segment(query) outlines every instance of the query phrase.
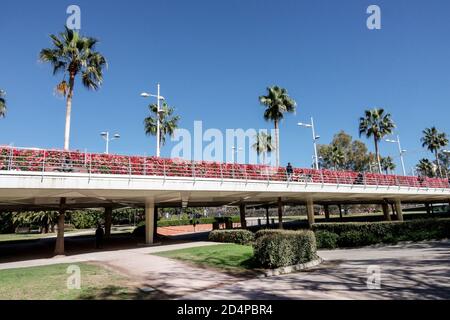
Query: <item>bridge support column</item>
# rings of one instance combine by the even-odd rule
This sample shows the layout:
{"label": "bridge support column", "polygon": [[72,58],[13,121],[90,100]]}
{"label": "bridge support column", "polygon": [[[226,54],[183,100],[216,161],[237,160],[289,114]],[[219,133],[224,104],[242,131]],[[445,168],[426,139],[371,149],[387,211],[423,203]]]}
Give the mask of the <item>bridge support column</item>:
{"label": "bridge support column", "polygon": [[283,229],[283,223],[282,219],[283,213],[283,205],[281,197],[279,198],[278,199],[278,211],[279,225],[279,229]]}
{"label": "bridge support column", "polygon": [[247,228],[246,219],[246,207],[244,203],[241,203],[239,207],[240,213],[240,217],[241,227],[242,229],[246,229]]}
{"label": "bridge support column", "polygon": [[153,227],[153,234],[154,242],[157,238],[157,231],[158,223],[159,211],[159,207],[155,206],[154,220]]}
{"label": "bridge support column", "polygon": [[425,203],[425,207],[426,211],[427,214],[431,214],[430,206],[429,203]]}
{"label": "bridge support column", "polygon": [[328,221],[330,220],[330,216],[329,205],[324,205],[324,209],[325,215],[326,220]]}
{"label": "bridge support column", "polygon": [[59,213],[57,221],[57,236],[56,240],[55,251],[54,250],[55,255],[64,255],[65,253],[64,240],[64,231],[65,219],[65,215],[66,207],[65,209],[66,200],[65,198],[61,198],[60,202],[60,206]]}
{"label": "bridge support column", "polygon": [[397,216],[398,221],[403,221],[403,217],[401,201],[400,200],[396,200],[395,203],[395,205]]}
{"label": "bridge support column", "polygon": [[153,201],[146,201],[145,206],[145,226],[146,244],[153,244],[154,242],[154,222],[155,210],[155,206]]}
{"label": "bridge support column", "polygon": [[385,218],[386,221],[391,221],[391,218],[389,210],[389,206],[387,201],[384,201],[382,205],[383,214]]}
{"label": "bridge support column", "polygon": [[314,203],[312,199],[308,199],[306,204],[307,210],[308,224],[310,229],[315,222],[314,209]]}
{"label": "bridge support column", "polygon": [[270,223],[269,218],[269,206],[267,206],[265,207],[266,211],[266,226],[269,226]]}
{"label": "bridge support column", "polygon": [[104,217],[105,221],[105,238],[109,238],[111,235],[112,217],[112,207],[105,207]]}
{"label": "bridge support column", "polygon": [[343,217],[342,210],[342,206],[340,203],[338,206],[340,218],[342,221]]}

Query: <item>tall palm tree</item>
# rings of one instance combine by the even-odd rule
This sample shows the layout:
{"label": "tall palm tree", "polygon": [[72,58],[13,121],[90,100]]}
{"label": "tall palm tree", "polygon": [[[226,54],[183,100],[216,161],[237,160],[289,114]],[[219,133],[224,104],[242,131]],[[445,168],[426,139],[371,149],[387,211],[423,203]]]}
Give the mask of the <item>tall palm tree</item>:
{"label": "tall palm tree", "polygon": [[384,170],[386,174],[390,174],[388,173],[391,172],[396,169],[396,166],[394,162],[393,161],[392,157],[388,156],[389,157],[383,157],[381,160],[381,165],[383,172]]}
{"label": "tall palm tree", "polygon": [[362,136],[363,134],[368,138],[373,137],[374,140],[375,152],[378,165],[379,173],[382,173],[380,152],[379,151],[379,143],[383,137],[387,135],[392,134],[395,125],[391,118],[391,114],[383,112],[385,110],[381,108],[379,109],[366,110],[364,117],[361,117],[359,121],[359,135]]}
{"label": "tall palm tree", "polygon": [[430,160],[426,159],[421,159],[417,165],[416,168],[419,173],[424,176],[431,177],[433,177],[435,174],[435,170],[433,164]]}
{"label": "tall palm tree", "polygon": [[55,35],[50,35],[53,47],[42,49],[40,53],[40,60],[51,64],[53,68],[53,74],[64,73],[64,78],[68,75],[68,85],[64,80],[59,84],[57,88],[66,98],[66,117],[64,143],[64,150],[69,150],[70,128],[71,112],[73,95],[76,77],[80,74],[82,83],[87,89],[98,90],[103,81],[103,70],[107,64],[106,60],[103,55],[95,50],[95,47],[98,42],[95,38],[81,36],[77,31],[70,30],[66,27],[64,32],[60,33],[59,37]]}
{"label": "tall palm tree", "polygon": [[345,158],[344,154],[342,150],[339,146],[333,145],[330,150],[329,157],[329,161],[333,164],[334,168],[334,170],[338,170],[339,167],[344,163],[345,159]]}
{"label": "tall palm tree", "polygon": [[442,172],[439,159],[439,153],[440,149],[448,145],[449,141],[445,132],[440,132],[434,127],[423,129],[423,137],[421,138],[422,146],[427,148],[430,152],[434,153],[436,159],[436,163],[441,177],[442,176]]}
{"label": "tall palm tree", "polygon": [[274,123],[275,133],[276,164],[277,168],[280,164],[280,159],[279,136],[279,123],[284,117],[284,113],[294,113],[296,109],[297,104],[288,94],[287,90],[283,88],[277,86],[267,87],[268,94],[265,96],[260,96],[259,100],[262,105],[266,107],[264,114],[264,119],[267,121],[271,121]]}
{"label": "tall palm tree", "polygon": [[[174,116],[174,107],[169,106],[165,101],[160,108],[160,143],[162,147],[165,143],[166,135],[172,136],[178,127],[178,123],[181,117],[177,116]],[[157,111],[158,109],[157,104],[152,104],[148,106],[151,113],[150,117],[146,117],[144,121],[145,131],[147,135],[157,136]]]}
{"label": "tall palm tree", "polygon": [[0,89],[0,118],[5,117],[7,109],[5,95],[6,97],[6,92]]}
{"label": "tall palm tree", "polygon": [[262,131],[256,134],[255,138],[255,142],[252,146],[257,153],[258,156],[262,155],[262,163],[266,165],[266,155],[272,152],[275,148],[275,147],[272,142],[272,136]]}

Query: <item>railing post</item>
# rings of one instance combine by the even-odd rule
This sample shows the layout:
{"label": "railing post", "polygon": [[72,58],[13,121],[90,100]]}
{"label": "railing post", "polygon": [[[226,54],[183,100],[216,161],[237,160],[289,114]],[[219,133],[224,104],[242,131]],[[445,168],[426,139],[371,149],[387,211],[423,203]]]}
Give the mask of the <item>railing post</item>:
{"label": "railing post", "polygon": [[10,151],[8,165],[8,171],[11,171],[12,170],[13,156],[13,148],[11,148]]}
{"label": "railing post", "polygon": [[193,179],[194,177],[194,183],[196,180],[196,176],[195,167],[195,163],[193,160],[191,165],[192,175]]}
{"label": "railing post", "polygon": [[91,179],[92,169],[92,155],[93,154],[89,153],[89,180]]}
{"label": "railing post", "polygon": [[366,188],[367,187],[366,174],[367,173],[363,172],[363,176],[364,188]]}
{"label": "railing post", "polygon": [[131,179],[132,172],[131,163],[131,159],[132,158],[128,157],[128,171],[130,179]]}
{"label": "railing post", "polygon": [[223,184],[223,178],[224,180],[223,173],[222,163],[219,163],[220,173],[221,179]]}
{"label": "railing post", "polygon": [[148,158],[144,157],[144,162],[143,175],[146,176],[146,166],[147,162],[146,159]]}
{"label": "railing post", "polygon": [[322,170],[319,170],[321,179],[322,186],[323,188],[324,183],[324,179]]}
{"label": "railing post", "polygon": [[166,177],[166,168],[165,161],[163,158],[163,172],[164,180]]}

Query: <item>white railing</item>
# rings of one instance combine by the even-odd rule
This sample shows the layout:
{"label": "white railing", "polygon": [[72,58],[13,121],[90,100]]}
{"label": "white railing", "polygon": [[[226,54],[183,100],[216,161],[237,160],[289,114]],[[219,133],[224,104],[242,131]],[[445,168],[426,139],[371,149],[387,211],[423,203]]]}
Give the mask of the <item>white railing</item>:
{"label": "white railing", "polygon": [[0,148],[0,176],[4,171],[39,172],[44,176],[48,172],[74,173],[99,174],[111,174],[135,176],[187,177],[195,180],[204,178],[219,179],[232,179],[250,181],[283,182],[290,183],[294,182],[308,184],[312,183],[319,184],[350,185],[371,186],[450,189],[449,183],[447,179],[407,176],[386,175],[370,173],[342,171],[305,169],[295,168],[291,174],[287,173],[285,168],[278,168],[260,165],[254,165],[208,162],[199,162],[151,157],[98,154],[74,151],[69,152],[56,150],[22,149],[6,146]]}

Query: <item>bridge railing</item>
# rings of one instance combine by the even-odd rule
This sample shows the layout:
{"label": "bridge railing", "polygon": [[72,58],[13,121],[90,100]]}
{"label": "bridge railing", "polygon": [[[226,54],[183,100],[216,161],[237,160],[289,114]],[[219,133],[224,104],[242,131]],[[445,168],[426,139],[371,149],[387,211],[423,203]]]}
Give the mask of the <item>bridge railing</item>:
{"label": "bridge railing", "polygon": [[137,176],[186,177],[193,179],[209,178],[218,179],[233,179],[249,181],[283,182],[290,183],[294,182],[308,184],[312,183],[317,184],[349,185],[370,186],[391,186],[415,188],[450,188],[448,179],[408,176],[386,175],[381,174],[343,171],[305,169],[295,168],[291,174],[287,173],[285,168],[278,168],[261,165],[235,164],[231,163],[199,162],[151,157],[98,154],[74,151],[45,150],[35,149],[25,149],[10,147],[0,147],[0,171],[25,171],[46,173],[53,172],[99,174],[111,174]]}

